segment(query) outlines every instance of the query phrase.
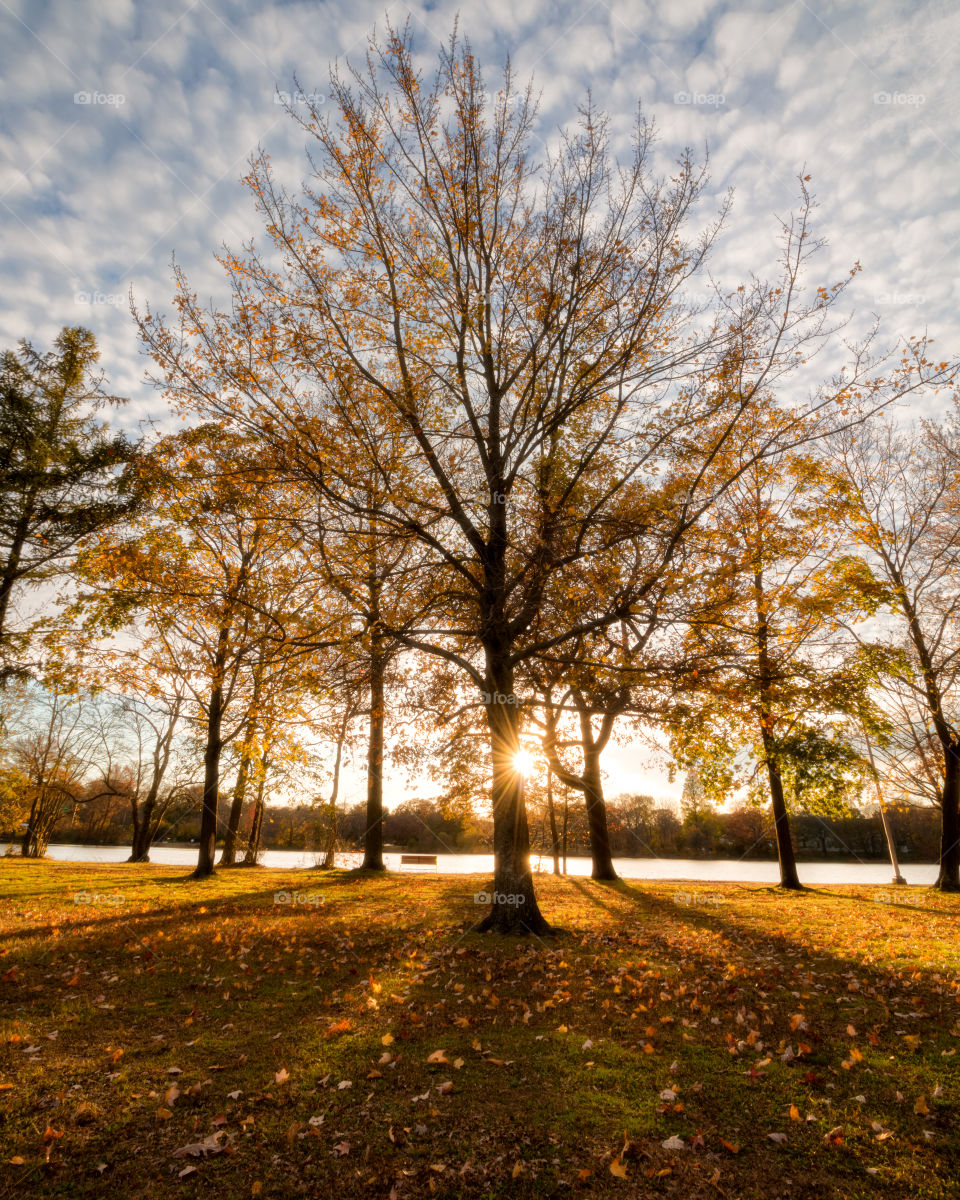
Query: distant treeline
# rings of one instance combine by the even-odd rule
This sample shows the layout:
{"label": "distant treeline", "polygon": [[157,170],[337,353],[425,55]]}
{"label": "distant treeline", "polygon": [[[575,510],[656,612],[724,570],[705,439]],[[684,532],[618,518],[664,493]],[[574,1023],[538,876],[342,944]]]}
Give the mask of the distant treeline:
{"label": "distant treeline", "polygon": [[[771,813],[746,805],[727,813],[705,808],[679,816],[673,808],[659,807],[649,795],[623,795],[608,801],[612,853],[620,857],[777,858]],[[418,852],[455,853],[483,852],[492,850],[493,819],[451,810],[435,799],[411,799],[400,803],[384,815],[384,844]],[[792,819],[799,855],[808,858],[886,859],[887,851],[880,816],[855,813],[842,817],[820,816],[799,812]],[[263,847],[321,852],[328,842],[328,825],[322,810],[302,805],[270,805],[265,811]],[[62,843],[130,844],[130,809],[119,803],[103,802],[80,807],[58,827],[55,840]],[[933,808],[902,806],[887,810],[901,858],[916,861],[936,861],[939,843],[939,815]],[[342,850],[362,849],[366,820],[365,806],[358,803],[337,815],[337,842]],[[590,842],[583,805],[571,802],[566,810],[566,849],[569,856],[589,856]],[[156,841],[191,842],[199,835],[199,812],[195,810],[161,825]],[[538,855],[552,855],[552,841],[547,813],[534,806],[530,814],[532,849]],[[558,853],[563,851],[564,806],[557,811]],[[15,831],[5,831],[5,838],[15,837]]]}

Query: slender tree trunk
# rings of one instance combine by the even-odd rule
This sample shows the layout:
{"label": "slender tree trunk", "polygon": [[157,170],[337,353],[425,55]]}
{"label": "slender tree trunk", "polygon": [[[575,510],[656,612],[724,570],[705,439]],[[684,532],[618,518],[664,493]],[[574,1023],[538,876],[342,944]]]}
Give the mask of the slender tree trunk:
{"label": "slender tree trunk", "polygon": [[551,838],[551,843],[553,862],[553,873],[558,876],[561,874],[560,867],[558,833],[553,788],[553,772],[548,764],[547,773],[547,800]]}
{"label": "slender tree trunk", "polygon": [[564,798],[564,805],[562,829],[562,845],[563,875],[567,876],[568,839],[569,799],[568,795],[565,791]]}
{"label": "slender tree trunk", "polygon": [[264,799],[267,763],[264,759],[260,775],[248,841],[244,858],[244,865],[250,866],[256,864],[261,846],[263,821],[265,804]]}
{"label": "slender tree trunk", "polygon": [[592,726],[592,715],[579,695],[576,700],[581,730],[580,743],[584,759],[583,773],[579,775],[565,769],[556,748],[556,716],[554,710],[549,709],[547,717],[547,732],[543,742],[550,767],[565,786],[574,788],[583,794],[586,806],[592,865],[591,875],[594,880],[611,881],[618,879],[611,855],[605,800],[603,795],[600,759],[612,731],[615,715],[604,713],[599,735],[595,736]]}
{"label": "slender tree trunk", "polygon": [[874,778],[881,821],[890,859],[894,872],[893,884],[904,885],[906,881],[900,871],[897,852],[894,837],[890,827],[884,801],[882,789],[875,765],[870,738],[864,725],[863,731],[870,764]]}
{"label": "slender tree trunk", "polygon": [[770,630],[762,567],[757,566],[754,576],[757,631],[759,679],[760,722],[762,742],[767,768],[772,803],[781,880],[781,887],[791,890],[802,890],[797,871],[788,815],[783,791],[782,778],[773,735],[773,717],[771,700],[773,672],[770,656]]}
{"label": "slender tree trunk", "polygon": [[908,623],[909,633],[920,663],[928,708],[941,746],[943,757],[943,780],[941,794],[941,839],[939,873],[935,887],[944,892],[960,892],[960,745],[955,732],[944,717],[941,683],[915,607],[910,598],[902,574],[885,554],[888,570],[897,587],[897,597]]}
{"label": "slender tree trunk", "polygon": [[241,753],[237,779],[235,785],[219,862],[217,866],[233,866],[236,860],[237,838],[249,778],[251,763],[251,756],[246,746]]}
{"label": "slender tree trunk", "polygon": [[369,740],[368,744],[366,826],[364,837],[364,857],[361,865],[363,869],[381,871],[385,870],[383,855],[383,777],[385,682],[385,656],[383,652],[379,621],[375,620],[371,628]]}
{"label": "slender tree trunk", "polygon": [[335,856],[337,840],[337,803],[344,745],[351,716],[351,708],[349,703],[345,706],[344,715],[338,733],[329,807],[329,823],[327,833],[327,842],[323,859],[320,866],[324,869],[332,869],[335,865]]}
{"label": "slender tree trunk", "polygon": [[221,631],[222,660],[218,650],[218,661],[211,690],[208,709],[207,734],[204,758],[204,778],[199,845],[198,865],[192,877],[199,879],[213,875],[218,818],[219,778],[219,768],[222,751],[223,685],[223,667],[226,656],[226,631]]}
{"label": "slender tree trunk", "polygon": [[486,706],[491,742],[493,777],[494,857],[494,895],[490,913],[479,924],[478,931],[545,934],[551,929],[539,909],[535,896],[529,858],[529,832],[519,773],[515,761],[519,748],[519,716],[515,705],[497,701],[498,697],[512,697],[513,679],[496,657],[488,652],[489,690],[494,700]]}
{"label": "slender tree trunk", "polygon": [[947,746],[944,753],[944,771],[942,797],[940,866],[936,887],[943,892],[960,892],[960,748]]}
{"label": "slender tree trunk", "polygon": [[12,591],[19,574],[19,566],[23,549],[29,529],[29,524],[34,510],[34,497],[32,493],[25,500],[21,514],[14,531],[11,544],[6,557],[0,577],[0,647],[4,644],[6,633],[6,623]]}
{"label": "slender tree trunk", "polygon": [[253,682],[249,713],[245,724],[243,744],[241,748],[239,767],[221,853],[219,866],[232,866],[236,861],[238,832],[254,754],[253,745],[260,713],[260,702],[265,664],[265,645],[262,644],[253,674]]}
{"label": "slender tree trunk", "polygon": [[781,880],[780,884],[783,888],[793,890],[802,890],[802,885],[799,880],[788,816],[784,796],[780,770],[772,740],[765,731],[763,737],[774,818],[775,831]]}

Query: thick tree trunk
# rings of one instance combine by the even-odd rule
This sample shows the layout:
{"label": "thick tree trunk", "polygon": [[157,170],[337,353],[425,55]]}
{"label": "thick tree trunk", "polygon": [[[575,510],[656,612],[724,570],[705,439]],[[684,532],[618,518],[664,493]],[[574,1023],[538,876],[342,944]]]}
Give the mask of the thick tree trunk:
{"label": "thick tree trunk", "polygon": [[781,880],[780,884],[783,888],[793,890],[803,890],[798,876],[788,815],[784,798],[781,774],[771,740],[765,733],[764,742],[767,759],[768,776],[774,817],[775,831]]}
{"label": "thick tree trunk", "polygon": [[599,761],[601,753],[596,748],[584,745],[585,762],[583,779],[591,846],[592,868],[591,877],[596,880],[612,881],[618,878],[611,856],[607,818]]}
{"label": "thick tree trunk", "polygon": [[129,862],[148,862],[154,831],[152,822],[159,788],[160,780],[155,779],[143,804],[132,803],[133,826],[133,837]]}
{"label": "thick tree trunk", "polygon": [[960,748],[945,747],[944,775],[942,796],[940,866],[936,887],[943,892],[960,892]]}
{"label": "thick tree trunk", "polygon": [[149,856],[156,830],[153,819],[156,801],[154,796],[149,796],[142,807],[139,829],[135,831],[131,855],[128,861],[135,862],[150,862]]}
{"label": "thick tree trunk", "polygon": [[547,773],[547,800],[551,838],[551,845],[553,861],[553,873],[558,876],[561,874],[560,865],[558,835],[553,788],[553,773],[548,764]]}
{"label": "thick tree trunk", "polygon": [[493,776],[494,860],[494,893],[489,914],[479,923],[478,931],[545,934],[550,932],[550,927],[540,911],[535,896],[529,858],[529,832],[519,773],[515,761],[519,748],[519,717],[515,706],[508,702],[497,702],[498,697],[512,697],[513,682],[506,671],[489,671],[490,690],[493,700],[486,708],[491,741]]}
{"label": "thick tree trunk", "polygon": [[370,672],[370,705],[367,765],[367,798],[363,869],[381,871],[385,870],[383,858],[383,764],[384,742],[384,709],[385,705],[384,684],[386,663],[378,624],[374,623],[371,633]]}

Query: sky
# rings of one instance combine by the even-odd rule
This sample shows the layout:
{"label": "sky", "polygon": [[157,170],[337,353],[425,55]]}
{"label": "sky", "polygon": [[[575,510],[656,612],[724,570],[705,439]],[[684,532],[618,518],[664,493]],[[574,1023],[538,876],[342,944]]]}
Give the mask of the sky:
{"label": "sky", "polygon": [[[129,294],[159,310],[169,306],[173,254],[202,298],[219,302],[227,296],[214,252],[224,244],[235,248],[261,232],[250,194],[239,184],[250,152],[265,146],[281,176],[294,185],[307,174],[303,135],[280,102],[280,93],[326,95],[330,66],[337,60],[361,61],[372,29],[409,20],[425,67],[429,70],[457,15],[494,92],[507,55],[520,81],[532,76],[542,99],[538,135],[548,144],[588,92],[610,115],[614,139],[625,146],[638,102],[656,123],[665,164],[686,145],[711,157],[710,203],[734,189],[734,208],[716,246],[712,270],[726,283],[769,270],[777,251],[778,222],[796,208],[799,174],[808,174],[818,203],[815,232],[826,239],[817,282],[831,283],[862,263],[847,305],[856,331],[878,316],[886,343],[926,331],[946,359],[960,352],[960,275],[954,266],[960,243],[960,112],[955,89],[960,19],[951,3],[908,0],[712,3],[701,0],[595,0],[591,3],[495,0],[480,4],[280,3],[256,0],[0,0],[0,348],[26,337],[45,348],[64,324],[84,324],[98,336],[112,391],[129,397],[126,422],[164,418],[164,403],[148,382],[127,303]],[[640,789],[666,798],[679,791],[637,746],[611,749],[607,759],[609,793]]]}

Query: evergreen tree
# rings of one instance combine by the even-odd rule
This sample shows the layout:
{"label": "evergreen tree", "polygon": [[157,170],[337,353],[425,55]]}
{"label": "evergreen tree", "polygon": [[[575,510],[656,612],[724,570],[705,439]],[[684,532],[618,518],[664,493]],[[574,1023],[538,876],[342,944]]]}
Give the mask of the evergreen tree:
{"label": "evergreen tree", "polygon": [[18,585],[39,583],[63,572],[84,536],[124,515],[133,500],[124,493],[124,481],[117,468],[130,460],[136,449],[122,434],[111,434],[97,413],[106,405],[124,403],[103,391],[103,376],[95,371],[100,354],[93,333],[81,327],[64,327],[50,351],[41,354],[28,340],[0,356],[0,678],[22,669],[19,659],[27,643],[27,633],[15,629],[11,603]]}

